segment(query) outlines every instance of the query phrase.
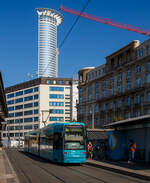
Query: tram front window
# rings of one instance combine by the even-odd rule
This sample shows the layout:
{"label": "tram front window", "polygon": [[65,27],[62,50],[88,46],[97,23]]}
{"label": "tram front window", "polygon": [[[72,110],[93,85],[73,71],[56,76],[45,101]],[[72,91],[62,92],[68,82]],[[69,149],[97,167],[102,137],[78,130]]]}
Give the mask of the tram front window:
{"label": "tram front window", "polygon": [[85,146],[84,141],[84,132],[83,127],[79,126],[66,126],[65,131],[64,147],[64,149],[69,150],[78,150],[76,149],[80,150],[84,149]]}

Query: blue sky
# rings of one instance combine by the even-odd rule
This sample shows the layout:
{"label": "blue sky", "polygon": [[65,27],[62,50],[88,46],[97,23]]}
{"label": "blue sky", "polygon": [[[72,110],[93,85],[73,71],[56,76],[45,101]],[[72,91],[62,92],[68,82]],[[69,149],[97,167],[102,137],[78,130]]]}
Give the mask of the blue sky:
{"label": "blue sky", "polygon": [[[29,80],[28,73],[33,74],[35,79],[36,76],[38,60],[37,53],[37,29],[38,17],[35,8],[50,8],[58,10],[61,4],[70,8],[81,10],[86,1],[87,0],[12,0],[3,0],[1,3],[0,20],[1,24],[0,33],[0,69],[2,72],[4,84],[5,87],[11,86],[15,84]],[[83,18],[80,19],[60,51],[59,60],[59,77],[72,77],[72,75],[77,75],[78,70],[87,66],[99,66],[105,63],[105,57],[133,40],[139,40],[142,42],[149,38],[146,36],[142,35],[110,26]],[[150,15],[149,13],[150,1],[144,0],[143,1],[137,0],[128,0],[124,1],[116,0],[91,0],[86,9],[87,13],[103,17],[106,17],[118,21],[133,25],[150,30]],[[60,44],[76,17],[76,16],[61,11],[64,17],[64,23],[58,27],[58,45]]]}

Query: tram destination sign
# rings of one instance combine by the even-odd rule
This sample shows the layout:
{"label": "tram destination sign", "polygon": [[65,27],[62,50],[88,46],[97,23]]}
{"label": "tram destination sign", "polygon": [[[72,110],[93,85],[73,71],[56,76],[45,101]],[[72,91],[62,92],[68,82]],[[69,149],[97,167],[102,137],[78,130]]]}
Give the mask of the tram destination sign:
{"label": "tram destination sign", "polygon": [[68,125],[65,130],[65,132],[80,132],[80,134],[83,130],[84,129],[80,126],[72,126],[68,127]]}

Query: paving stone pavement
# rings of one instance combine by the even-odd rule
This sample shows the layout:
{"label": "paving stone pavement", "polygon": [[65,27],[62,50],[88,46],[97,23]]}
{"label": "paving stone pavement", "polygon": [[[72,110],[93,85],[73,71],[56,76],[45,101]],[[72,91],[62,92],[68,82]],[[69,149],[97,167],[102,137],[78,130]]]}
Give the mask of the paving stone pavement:
{"label": "paving stone pavement", "polygon": [[11,167],[11,163],[10,163],[8,158],[5,152],[6,151],[1,148],[0,149],[0,183],[19,183],[19,181],[14,171],[12,165]]}

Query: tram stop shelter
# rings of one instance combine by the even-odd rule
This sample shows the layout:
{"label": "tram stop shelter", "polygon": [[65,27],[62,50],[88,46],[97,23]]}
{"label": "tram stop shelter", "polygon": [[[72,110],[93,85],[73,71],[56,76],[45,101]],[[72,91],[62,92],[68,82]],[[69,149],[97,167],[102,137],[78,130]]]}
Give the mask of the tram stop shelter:
{"label": "tram stop shelter", "polygon": [[2,77],[1,71],[0,73],[0,146],[2,145],[1,140],[1,133],[6,127],[6,123],[5,119],[8,115],[8,110],[7,108],[5,95],[3,82]]}
{"label": "tram stop shelter", "polygon": [[106,128],[113,129],[110,131],[108,131],[108,155],[110,159],[115,160],[128,160],[129,150],[130,139],[134,140],[136,142],[135,161],[144,162],[150,162],[150,115],[143,115],[145,116],[141,116],[115,122],[105,125]]}

